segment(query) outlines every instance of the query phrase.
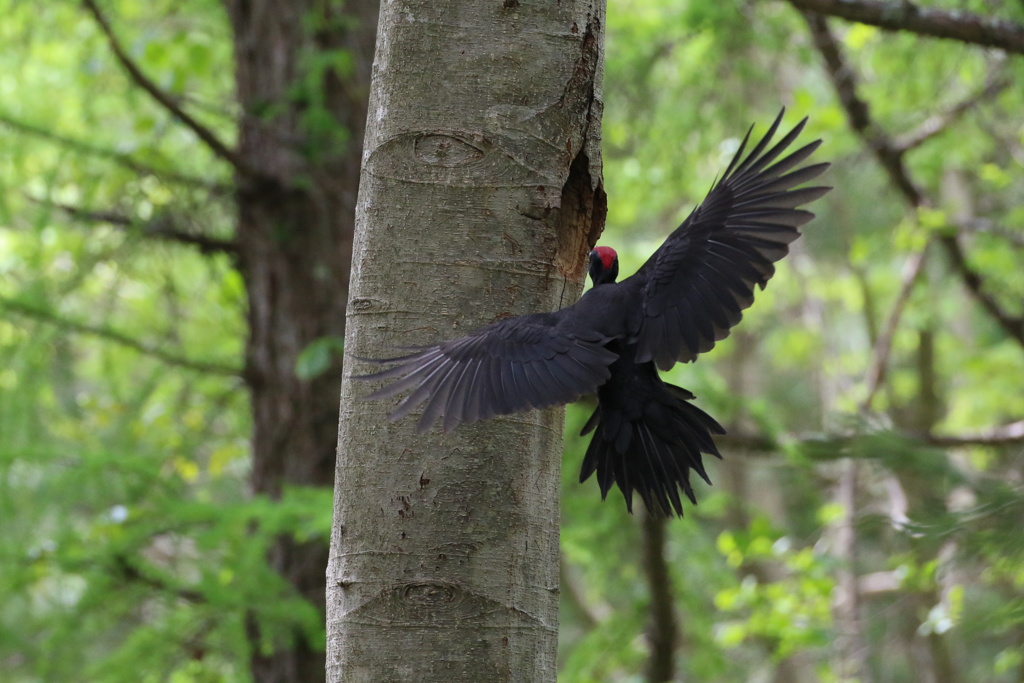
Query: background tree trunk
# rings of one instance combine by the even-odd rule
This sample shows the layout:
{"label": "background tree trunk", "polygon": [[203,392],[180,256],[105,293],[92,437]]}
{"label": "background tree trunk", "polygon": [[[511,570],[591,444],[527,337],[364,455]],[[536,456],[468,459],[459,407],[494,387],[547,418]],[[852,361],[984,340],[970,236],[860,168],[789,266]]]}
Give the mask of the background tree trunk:
{"label": "background tree trunk", "polygon": [[[351,373],[368,369],[353,358],[394,356],[396,346],[436,342],[459,335],[504,316],[561,308],[579,295],[587,252],[604,225],[605,200],[601,182],[600,139],[603,2],[503,2],[400,0],[382,6],[360,192],[346,350]],[[392,424],[385,419],[395,401],[357,402],[368,386],[343,381],[334,527],[328,581],[328,678],[332,681],[554,681],[558,596],[558,487],[562,432],[562,410],[537,411],[463,427],[443,437],[437,429],[421,437],[414,435],[415,418]]]}
{"label": "background tree trunk", "polygon": [[[254,423],[252,486],[255,493],[278,498],[286,485],[330,486],[333,481],[340,362],[307,381],[296,376],[298,355],[316,339],[343,336],[356,194],[378,4],[376,0],[347,0],[343,5],[325,0],[296,0],[284,3],[261,0],[227,0],[235,40],[237,97],[242,109],[238,154],[260,178],[239,177],[237,238],[240,264],[248,294],[250,335],[247,343],[245,377],[250,389]],[[272,643],[272,652],[263,647],[259,624],[251,612],[247,626],[252,644],[252,675],[256,681],[293,681],[305,683],[324,679],[324,657],[318,645],[297,632],[289,643]],[[323,610],[328,547],[321,541],[298,544],[290,537],[281,537],[271,551],[270,563],[312,603]],[[351,70],[344,68],[346,54],[351,58]]]}

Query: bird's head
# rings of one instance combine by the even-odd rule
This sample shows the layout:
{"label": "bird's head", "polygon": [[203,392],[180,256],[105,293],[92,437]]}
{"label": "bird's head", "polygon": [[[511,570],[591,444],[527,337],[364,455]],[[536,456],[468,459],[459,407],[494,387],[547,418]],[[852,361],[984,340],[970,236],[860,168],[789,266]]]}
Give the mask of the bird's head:
{"label": "bird's head", "polygon": [[617,254],[612,248],[604,246],[600,246],[593,249],[590,253],[589,275],[592,280],[594,286],[602,284],[607,284],[614,283],[617,277],[619,268]]}

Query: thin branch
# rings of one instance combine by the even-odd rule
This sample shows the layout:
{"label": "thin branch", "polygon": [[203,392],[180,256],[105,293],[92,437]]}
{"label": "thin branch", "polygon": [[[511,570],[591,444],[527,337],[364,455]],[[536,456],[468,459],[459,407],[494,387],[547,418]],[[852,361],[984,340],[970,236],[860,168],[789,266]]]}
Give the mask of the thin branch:
{"label": "thin branch", "polygon": [[61,210],[77,220],[92,222],[105,223],[119,227],[127,228],[134,226],[134,221],[126,215],[110,211],[90,210],[25,194],[26,199],[36,204]]}
{"label": "thin branch", "polygon": [[201,592],[192,589],[175,586],[164,580],[143,572],[125,557],[119,555],[114,557],[114,564],[118,576],[126,581],[138,583],[162,592],[169,593],[185,601],[195,603],[204,603],[208,600]]}
{"label": "thin branch", "polygon": [[[764,435],[750,432],[732,432],[726,437],[716,437],[716,443],[726,448],[751,457],[761,457],[780,452],[785,444],[796,445],[821,443],[823,439],[835,445],[840,451],[844,445],[853,441],[857,436],[814,433],[795,434],[787,436],[775,441]],[[1010,424],[982,429],[977,432],[947,435],[930,433],[900,432],[895,433],[911,439],[918,439],[924,444],[941,447],[963,447],[967,446],[998,447],[1010,446],[1024,442],[1024,419]]]}
{"label": "thin branch", "polygon": [[35,197],[28,196],[29,200],[42,205],[59,209],[77,220],[105,223],[132,231],[146,237],[150,237],[194,247],[204,254],[223,253],[234,255],[238,253],[237,244],[231,240],[225,240],[192,233],[176,228],[172,217],[163,215],[151,221],[141,223],[126,215],[111,211],[97,211]]}
{"label": "thin branch", "polygon": [[[896,147],[891,138],[871,119],[868,104],[857,95],[856,73],[847,62],[824,17],[810,12],[803,12],[809,26],[814,44],[821,54],[834,88],[846,112],[851,126],[861,137],[874,154],[906,201],[915,209],[933,204],[912,179],[903,159],[903,151]],[[1024,316],[1013,316],[1004,311],[997,301],[984,291],[982,278],[970,268],[955,236],[945,236],[938,239],[949,257],[954,271],[958,274],[970,293],[999,324],[1007,334],[1024,347]],[[798,7],[801,0],[790,0],[791,4]]]}
{"label": "thin branch", "polygon": [[0,307],[14,313],[51,324],[78,334],[91,335],[126,347],[170,365],[209,374],[236,377],[241,376],[241,369],[217,363],[194,360],[166,351],[108,327],[89,324],[64,318],[54,312],[26,303],[0,296]]}
{"label": "thin branch", "polygon": [[[857,94],[856,72],[846,61],[836,40],[823,16],[805,11],[804,17],[809,26],[813,42],[822,57],[836,93],[846,113],[851,127],[864,141],[876,157],[901,193],[913,207],[920,207],[924,202],[923,193],[912,181],[903,161],[903,153],[894,145],[889,137],[871,118],[869,104]],[[791,4],[798,7],[798,1],[791,0]]]}
{"label": "thin branch", "polygon": [[965,221],[960,221],[958,225],[964,232],[989,234],[1004,240],[1015,247],[1024,249],[1024,233],[1012,231],[1000,226],[989,220],[983,219],[970,219]]}
{"label": "thin branch", "polygon": [[980,303],[1008,334],[1024,348],[1024,316],[1013,316],[1007,313],[993,297],[985,291],[982,277],[970,267],[956,235],[944,235],[938,240],[945,250],[952,266],[975,299]]}
{"label": "thin branch", "polygon": [[94,0],[82,0],[84,6],[94,17],[107,39],[113,53],[133,81],[176,118],[195,133],[215,155],[228,162],[240,173],[251,176],[256,175],[244,160],[225,144],[211,131],[178,106],[174,99],[162,90],[142,72],[140,68],[131,60],[115,35],[109,23]]}
{"label": "thin branch", "polygon": [[1010,85],[1010,80],[1006,77],[993,75],[979,92],[943,112],[930,117],[921,124],[917,129],[897,138],[893,143],[896,149],[901,153],[915,148],[942,132],[951,125],[957,121],[966,113],[981,103],[998,95]]}
{"label": "thin branch", "polygon": [[932,445],[949,447],[970,446],[1000,446],[1024,443],[1024,419],[1006,425],[985,429],[973,434],[949,435],[938,435],[930,434],[925,436],[924,440]]}
{"label": "thin branch", "polygon": [[921,250],[909,256],[904,264],[900,289],[889,316],[873,347],[872,358],[867,377],[867,393],[861,404],[861,410],[870,410],[872,403],[886,376],[893,342],[907,303],[927,260],[929,242]]}
{"label": "thin branch", "polygon": [[648,583],[650,620],[647,631],[647,638],[650,650],[646,678],[649,683],[665,683],[675,679],[675,647],[678,634],[669,566],[665,556],[666,534],[666,518],[655,516],[646,511],[642,518],[644,563]]}
{"label": "thin branch", "polygon": [[560,573],[561,595],[565,597],[579,615],[584,626],[587,630],[591,630],[599,626],[610,618],[613,612],[612,608],[603,600],[595,603],[588,599],[585,588],[577,572],[563,552],[560,556]]}
{"label": "thin branch", "polygon": [[51,131],[20,120],[0,112],[0,123],[18,131],[42,138],[78,152],[112,160],[119,165],[141,175],[157,177],[178,184],[206,190],[216,194],[225,195],[232,193],[234,189],[231,185],[193,177],[166,170],[159,169],[134,159],[130,155],[57,134]]}
{"label": "thin branch", "polygon": [[791,4],[801,10],[844,19],[874,26],[889,31],[906,31],[930,37],[956,40],[965,43],[1000,49],[1010,53],[1024,54],[1024,25],[1009,21],[970,13],[963,11],[921,7],[905,0],[895,1],[855,0],[789,0]]}

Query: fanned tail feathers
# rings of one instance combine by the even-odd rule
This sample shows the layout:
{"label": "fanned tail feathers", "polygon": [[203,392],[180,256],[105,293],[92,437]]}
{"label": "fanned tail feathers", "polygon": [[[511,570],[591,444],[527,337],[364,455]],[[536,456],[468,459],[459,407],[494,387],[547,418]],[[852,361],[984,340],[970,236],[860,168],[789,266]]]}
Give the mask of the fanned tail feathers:
{"label": "fanned tail feathers", "polygon": [[711,434],[724,434],[725,430],[708,414],[688,401],[695,396],[681,387],[665,384],[666,393],[647,405],[642,420],[629,420],[619,411],[598,407],[585,426],[581,435],[596,429],[585,456],[580,476],[581,483],[596,472],[603,500],[614,483],[619,485],[631,513],[633,492],[637,491],[651,515],[684,515],[679,490],[695,505],[696,499],[690,481],[690,470],[694,471],[706,482],[710,484],[702,459],[702,453],[721,458]]}

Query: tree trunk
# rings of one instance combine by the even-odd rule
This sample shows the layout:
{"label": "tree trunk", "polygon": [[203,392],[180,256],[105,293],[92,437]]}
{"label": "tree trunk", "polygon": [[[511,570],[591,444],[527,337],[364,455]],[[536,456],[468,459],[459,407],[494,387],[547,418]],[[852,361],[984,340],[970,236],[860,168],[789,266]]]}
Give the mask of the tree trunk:
{"label": "tree trunk", "polygon": [[646,633],[650,655],[646,666],[646,680],[650,683],[666,683],[676,679],[675,664],[675,649],[679,637],[671,575],[666,556],[667,526],[669,520],[663,517],[653,517],[645,510],[642,519],[644,559],[644,568],[647,575],[649,621]]}
{"label": "tree trunk", "polygon": [[[252,487],[254,492],[278,498],[286,485],[330,486],[333,481],[340,362],[308,381],[296,376],[298,354],[318,338],[343,336],[359,165],[377,13],[377,0],[347,0],[343,6],[326,0],[226,0],[235,39],[237,96],[242,109],[238,155],[259,177],[239,177],[237,243],[248,296],[250,335],[247,346],[245,378],[250,388],[254,422]],[[257,611],[252,611],[247,624],[252,645],[252,675],[257,682],[313,682],[324,679],[324,653],[299,631],[288,642],[272,643],[272,652],[264,646]],[[307,599],[323,611],[328,546],[322,541],[301,544],[282,536],[272,548],[269,563]],[[343,50],[352,58],[352,71],[324,67],[332,57],[340,60]]]}
{"label": "tree trunk", "polygon": [[[370,369],[356,358],[394,356],[398,346],[431,343],[458,336],[504,316],[556,309],[574,301],[582,286],[587,253],[603,226],[605,207],[599,153],[603,1],[393,0],[382,7],[357,212],[357,232],[346,344],[348,375]],[[563,422],[561,409],[530,412],[416,437],[414,417],[392,424],[386,418],[395,401],[360,402],[370,387],[343,380],[334,527],[328,579],[328,679],[332,681],[554,681],[558,595],[558,485]]]}

